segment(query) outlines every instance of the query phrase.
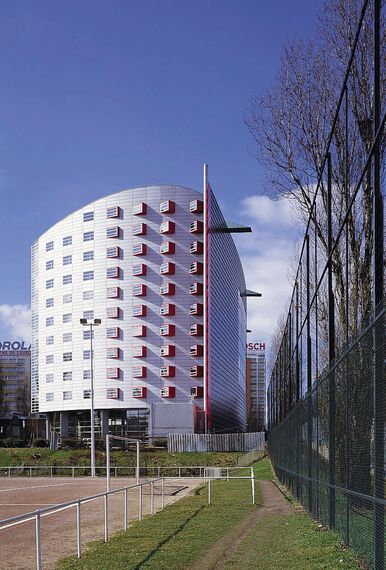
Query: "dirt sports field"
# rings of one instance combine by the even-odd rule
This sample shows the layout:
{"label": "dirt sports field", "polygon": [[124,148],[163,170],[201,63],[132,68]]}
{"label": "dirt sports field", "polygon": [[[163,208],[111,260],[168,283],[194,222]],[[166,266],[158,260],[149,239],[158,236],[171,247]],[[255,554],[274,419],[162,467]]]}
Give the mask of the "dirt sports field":
{"label": "dirt sports field", "polygon": [[[96,494],[106,490],[106,482],[104,478],[35,478],[15,478],[0,479],[0,521],[7,518],[53,505]],[[76,508],[72,507],[57,513],[41,517],[42,566],[44,570],[53,569],[57,560],[66,556],[76,554]],[[36,568],[35,547],[35,521],[33,520],[7,529],[0,529],[0,570],[31,570]],[[81,535],[82,549],[89,541],[104,538],[104,499],[100,498],[81,505]],[[124,528],[124,493],[117,493],[109,496],[108,510],[109,534]],[[182,497],[199,484],[198,480],[193,481],[185,480],[165,480],[165,506]],[[138,519],[139,492],[137,488],[128,491],[128,521]],[[135,479],[119,478],[111,478],[111,489],[121,488],[135,483]],[[143,488],[143,515],[150,514],[150,485]],[[157,510],[161,508],[160,485],[155,486],[154,503]]]}

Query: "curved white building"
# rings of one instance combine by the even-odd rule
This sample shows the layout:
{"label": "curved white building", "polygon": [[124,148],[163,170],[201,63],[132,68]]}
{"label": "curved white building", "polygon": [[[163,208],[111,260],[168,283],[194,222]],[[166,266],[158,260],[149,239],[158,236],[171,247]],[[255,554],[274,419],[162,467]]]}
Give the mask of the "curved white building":
{"label": "curved white building", "polygon": [[68,216],[49,229],[32,245],[32,411],[47,413],[53,428],[64,436],[88,437],[90,429],[90,384],[91,372],[90,329],[80,324],[80,319],[101,319],[101,326],[94,328],[94,394],[95,420],[99,433],[146,434],[153,437],[175,432],[203,431],[205,423],[212,431],[243,430],[246,426],[245,380],[246,290],[241,264],[228,227],[207,184],[205,204],[202,194],[184,187],[161,185],[125,190],[97,200]]}
{"label": "curved white building", "polygon": [[152,186],[122,191],[93,202],[63,219],[42,235],[32,246],[32,296],[33,330],[32,353],[32,412],[57,412],[56,424],[60,420],[62,436],[89,424],[89,415],[80,413],[90,408],[90,331],[80,325],[80,318],[100,318],[103,324],[94,331],[94,359],[95,409],[101,411],[100,418],[105,431],[110,417],[110,428],[139,424],[153,435],[194,430],[194,408],[200,397],[202,408],[203,347],[203,218],[202,195],[190,189],[172,186]]}

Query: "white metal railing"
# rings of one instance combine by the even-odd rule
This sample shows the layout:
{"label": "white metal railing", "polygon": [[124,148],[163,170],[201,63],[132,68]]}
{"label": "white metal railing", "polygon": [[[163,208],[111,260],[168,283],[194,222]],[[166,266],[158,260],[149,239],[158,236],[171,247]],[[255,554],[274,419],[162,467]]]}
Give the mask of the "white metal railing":
{"label": "white metal railing", "polygon": [[[124,530],[128,530],[128,492],[132,489],[139,489],[138,516],[140,522],[143,518],[143,487],[149,486],[150,490],[150,515],[154,515],[156,511],[155,504],[154,484],[160,481],[161,489],[161,511],[165,506],[165,480],[176,479],[175,477],[162,477],[103,492],[90,496],[47,507],[31,512],[0,520],[0,531],[19,525],[32,520],[35,520],[35,535],[36,569],[42,570],[41,533],[41,518],[47,516],[72,508],[76,508],[76,531],[77,557],[81,558],[81,505],[102,498],[104,502],[104,541],[108,543],[109,537],[108,504],[109,497],[114,494],[123,493],[124,501]],[[251,484],[252,504],[255,504],[255,479],[253,469],[251,466],[249,476],[234,476],[229,473],[229,468],[209,468],[203,467],[204,471],[202,477],[192,477],[190,478],[202,480],[208,484],[208,506],[212,503],[213,494],[212,485],[212,480],[250,480]],[[213,473],[211,469],[217,469]]]}
{"label": "white metal railing", "polygon": [[[0,477],[26,476],[30,477],[39,476],[47,476],[51,477],[62,476],[69,476],[73,477],[81,476],[85,476],[89,477],[91,473],[91,466],[87,465],[83,466],[70,466],[50,465],[42,466],[36,465],[32,466],[24,465],[18,466],[8,466],[0,467]],[[239,466],[222,467],[208,466],[141,466],[139,469],[140,476],[183,478],[196,477],[205,478],[205,470],[212,469],[221,469],[223,475],[225,472],[227,475],[234,470],[241,469],[245,469],[245,467]],[[136,466],[111,466],[110,470],[114,477],[134,477],[136,474]],[[97,475],[105,477],[107,470],[107,466],[96,466],[96,471]]]}

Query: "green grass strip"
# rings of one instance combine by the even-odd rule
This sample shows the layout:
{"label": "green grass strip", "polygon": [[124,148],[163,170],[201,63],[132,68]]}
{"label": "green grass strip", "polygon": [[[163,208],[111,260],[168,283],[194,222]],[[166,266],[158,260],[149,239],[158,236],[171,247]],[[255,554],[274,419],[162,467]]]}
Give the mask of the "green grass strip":
{"label": "green grass strip", "polygon": [[225,570],[248,570],[252,568],[256,570],[311,570],[359,569],[359,565],[355,555],[352,551],[342,549],[340,539],[336,533],[320,528],[306,513],[297,513],[289,516],[270,516],[258,521],[254,529],[240,545],[235,553],[224,564]]}
{"label": "green grass strip", "polygon": [[[142,522],[134,522],[127,532],[116,534],[108,544],[97,542],[93,543],[81,559],[69,558],[58,563],[57,568],[61,570],[78,569],[103,570],[164,569],[172,570],[185,569],[193,562],[201,558],[210,547],[253,509],[259,507],[251,505],[251,483],[245,479],[212,482],[212,505],[207,505],[207,487],[200,489],[197,495],[184,498],[153,516],[145,518]],[[262,502],[258,487],[256,493],[256,503]],[[242,470],[243,475],[249,474],[249,469]]]}

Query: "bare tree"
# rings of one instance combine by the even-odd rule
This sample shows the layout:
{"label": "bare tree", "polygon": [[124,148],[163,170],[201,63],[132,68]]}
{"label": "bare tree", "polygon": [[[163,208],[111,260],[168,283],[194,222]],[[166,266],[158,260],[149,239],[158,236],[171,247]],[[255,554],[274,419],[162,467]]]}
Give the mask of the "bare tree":
{"label": "bare tree", "polygon": [[[263,95],[252,99],[246,123],[257,147],[257,158],[267,169],[267,190],[273,198],[284,197],[295,202],[295,215],[305,224],[311,214],[320,258],[325,259],[327,252],[327,188],[324,176],[321,181],[317,205],[317,215],[311,209],[318,178],[322,173],[323,161],[335,113],[340,90],[352,46],[363,0],[326,0],[320,18],[318,32],[312,40],[295,40],[284,47],[278,76],[274,86]],[[364,21],[348,84],[347,95],[337,120],[331,145],[332,175],[334,192],[333,203],[334,232],[338,228],[343,218],[348,200],[356,185],[372,143],[373,97],[372,59],[373,45],[371,14],[369,10]],[[355,334],[369,316],[372,308],[370,272],[373,241],[371,222],[372,218],[372,187],[370,173],[361,184],[360,195],[348,220],[348,264],[345,259],[345,247],[338,243],[333,259],[334,282],[339,333],[336,339],[346,341],[347,323],[350,335]],[[346,270],[348,274],[350,306],[346,308]],[[386,41],[383,37],[382,58],[386,64]],[[381,95],[386,93],[386,79],[384,75]]]}

